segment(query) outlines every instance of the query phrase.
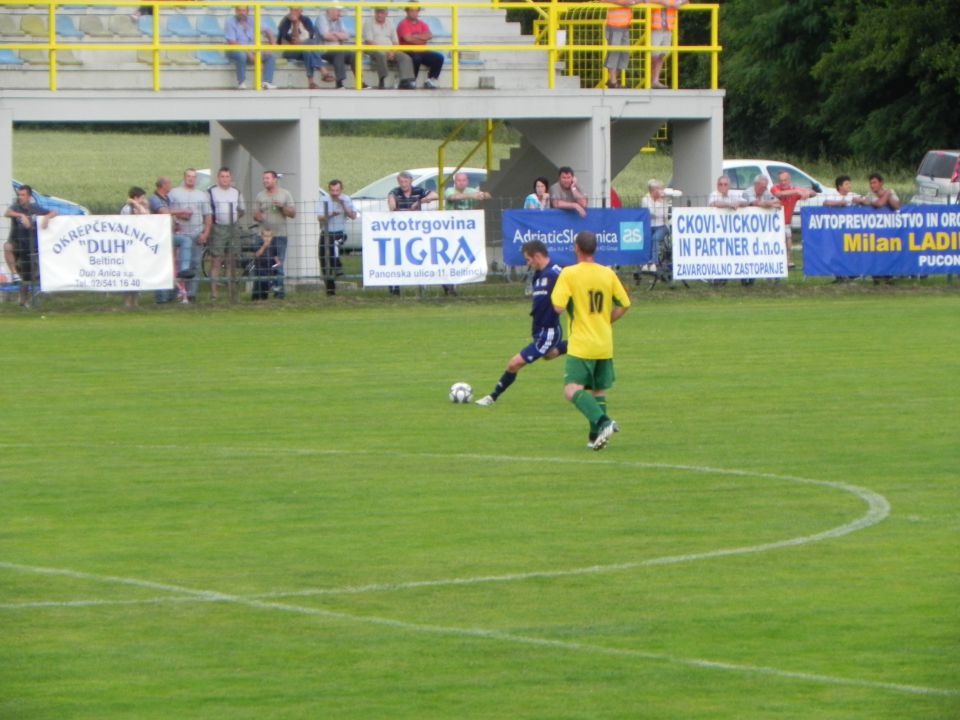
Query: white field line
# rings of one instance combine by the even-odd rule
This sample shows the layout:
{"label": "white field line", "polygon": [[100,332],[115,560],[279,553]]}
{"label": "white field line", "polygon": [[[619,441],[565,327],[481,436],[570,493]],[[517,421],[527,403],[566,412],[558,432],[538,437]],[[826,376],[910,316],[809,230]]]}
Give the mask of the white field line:
{"label": "white field line", "polygon": [[[71,578],[158,590],[179,596],[127,601],[84,600],[0,605],[4,609],[64,607],[85,607],[107,605],[157,604],[161,602],[224,602],[250,607],[374,625],[415,632],[493,640],[578,652],[649,660],[700,668],[770,676],[820,684],[858,687],[929,696],[960,696],[960,690],[946,689],[791,671],[768,667],[683,657],[527,636],[492,630],[428,625],[372,616],[362,616],[259,599],[269,597],[384,592],[416,588],[517,581],[622,571],[644,567],[763,552],[836,538],[879,523],[889,515],[890,506],[884,497],[865,488],[843,483],[765,473],[694,466],[600,460],[599,464],[612,464],[655,469],[664,469],[779,480],[832,488],[854,494],[867,504],[868,511],[856,520],[820,533],[759,545],[664,557],[626,563],[560,570],[465,578],[458,578],[299,591],[247,597],[144,580],[80,572],[68,569],[39,567],[0,561],[0,569]],[[397,456],[478,459],[519,462],[598,463],[597,459],[590,460],[427,453],[389,453]],[[345,451],[308,451],[299,454],[352,454]]]}
{"label": "white field line", "polygon": [[574,652],[661,662],[683,666],[748,674],[760,674],[783,679],[836,686],[846,686],[880,690],[912,695],[960,697],[960,690],[945,689],[785,670],[769,667],[696,658],[687,658],[630,649],[615,648],[515,634],[487,629],[451,627],[414,623],[374,616],[359,616],[343,612],[254,599],[206,590],[197,590],[180,586],[155,583],[138,579],[103,576],[66,569],[36,567],[0,562],[0,568],[47,575],[54,575],[140,587],[161,589],[209,602],[231,603],[253,608],[380,626],[402,631],[488,640]]}

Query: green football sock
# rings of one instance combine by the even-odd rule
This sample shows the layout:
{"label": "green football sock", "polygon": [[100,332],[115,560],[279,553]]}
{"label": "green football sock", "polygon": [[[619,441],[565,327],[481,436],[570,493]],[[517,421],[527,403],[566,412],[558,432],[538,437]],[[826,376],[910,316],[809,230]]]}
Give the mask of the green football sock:
{"label": "green football sock", "polygon": [[592,429],[604,415],[604,414],[593,395],[585,390],[579,390],[573,396],[572,400],[577,409],[589,420]]}

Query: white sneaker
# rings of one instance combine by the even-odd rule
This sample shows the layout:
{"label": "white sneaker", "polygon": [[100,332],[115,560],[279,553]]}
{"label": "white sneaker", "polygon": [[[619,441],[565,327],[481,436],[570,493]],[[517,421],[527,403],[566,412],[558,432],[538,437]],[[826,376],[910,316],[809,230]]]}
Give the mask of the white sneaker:
{"label": "white sneaker", "polygon": [[439,89],[437,85],[432,79],[427,79],[424,83],[423,88],[426,89],[432,90]]}
{"label": "white sneaker", "polygon": [[488,407],[493,405],[497,400],[490,395],[487,395],[477,400],[476,403],[479,406],[484,407]]}
{"label": "white sneaker", "polygon": [[20,275],[16,273],[12,273],[11,276],[10,282],[16,284],[21,282],[22,281]]}
{"label": "white sneaker", "polygon": [[593,445],[593,449],[596,451],[602,450],[607,444],[614,433],[619,431],[619,427],[617,423],[611,420],[607,423],[599,430],[597,438]]}
{"label": "white sneaker", "polygon": [[275,90],[278,88],[275,84],[267,82],[263,82],[261,87],[265,90]]}
{"label": "white sneaker", "polygon": [[245,90],[247,89],[246,82],[242,82],[237,85],[237,89],[240,90]]}

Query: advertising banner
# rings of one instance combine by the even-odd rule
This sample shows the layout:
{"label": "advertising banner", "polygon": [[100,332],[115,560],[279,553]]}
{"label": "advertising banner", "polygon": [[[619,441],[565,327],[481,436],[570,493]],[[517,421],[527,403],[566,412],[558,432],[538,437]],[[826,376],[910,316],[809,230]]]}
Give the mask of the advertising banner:
{"label": "advertising banner", "polygon": [[753,207],[733,209],[703,207],[699,208],[674,208],[672,218],[673,276],[674,280],[699,280],[785,278],[788,274],[783,211]]}
{"label": "advertising banner", "polygon": [[904,206],[898,212],[870,208],[803,208],[801,212],[804,267],[805,276],[904,276],[960,273],[960,206]]}
{"label": "advertising banner", "polygon": [[172,228],[169,215],[112,215],[108,216],[58,216],[50,219],[46,228],[40,227],[38,236],[41,288],[42,292],[75,291],[122,292],[170,289],[174,285]]}
{"label": "advertising banner", "polygon": [[645,209],[596,209],[590,208],[584,219],[571,210],[505,210],[502,215],[502,230],[504,261],[507,265],[526,265],[521,246],[529,240],[540,240],[545,244],[553,261],[561,265],[576,264],[573,242],[577,233],[587,229],[597,235],[597,261],[605,265],[641,265],[652,261],[652,250],[650,239],[650,212]]}
{"label": "advertising banner", "polygon": [[362,216],[362,230],[363,284],[372,287],[414,285],[460,284],[482,282],[487,276],[484,212],[478,210],[464,211],[431,211],[365,212]]}

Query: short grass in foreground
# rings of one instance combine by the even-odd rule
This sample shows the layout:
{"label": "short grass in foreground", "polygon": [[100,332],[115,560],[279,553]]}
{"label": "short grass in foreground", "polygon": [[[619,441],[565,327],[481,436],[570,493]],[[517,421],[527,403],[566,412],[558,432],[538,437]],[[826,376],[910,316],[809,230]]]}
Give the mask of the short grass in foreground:
{"label": "short grass in foreground", "polygon": [[[19,718],[775,718],[887,719],[956,717],[960,712],[956,478],[958,301],[954,296],[730,297],[707,302],[692,296],[669,303],[639,303],[617,327],[617,383],[609,405],[624,429],[601,454],[585,450],[586,424],[560,396],[561,362],[531,366],[495,407],[455,406],[445,398],[451,381],[464,380],[485,395],[528,331],[525,302],[235,309],[230,312],[30,315],[5,322],[7,392],[0,458],[0,717]],[[862,518],[866,527],[837,537],[816,537]]]}

